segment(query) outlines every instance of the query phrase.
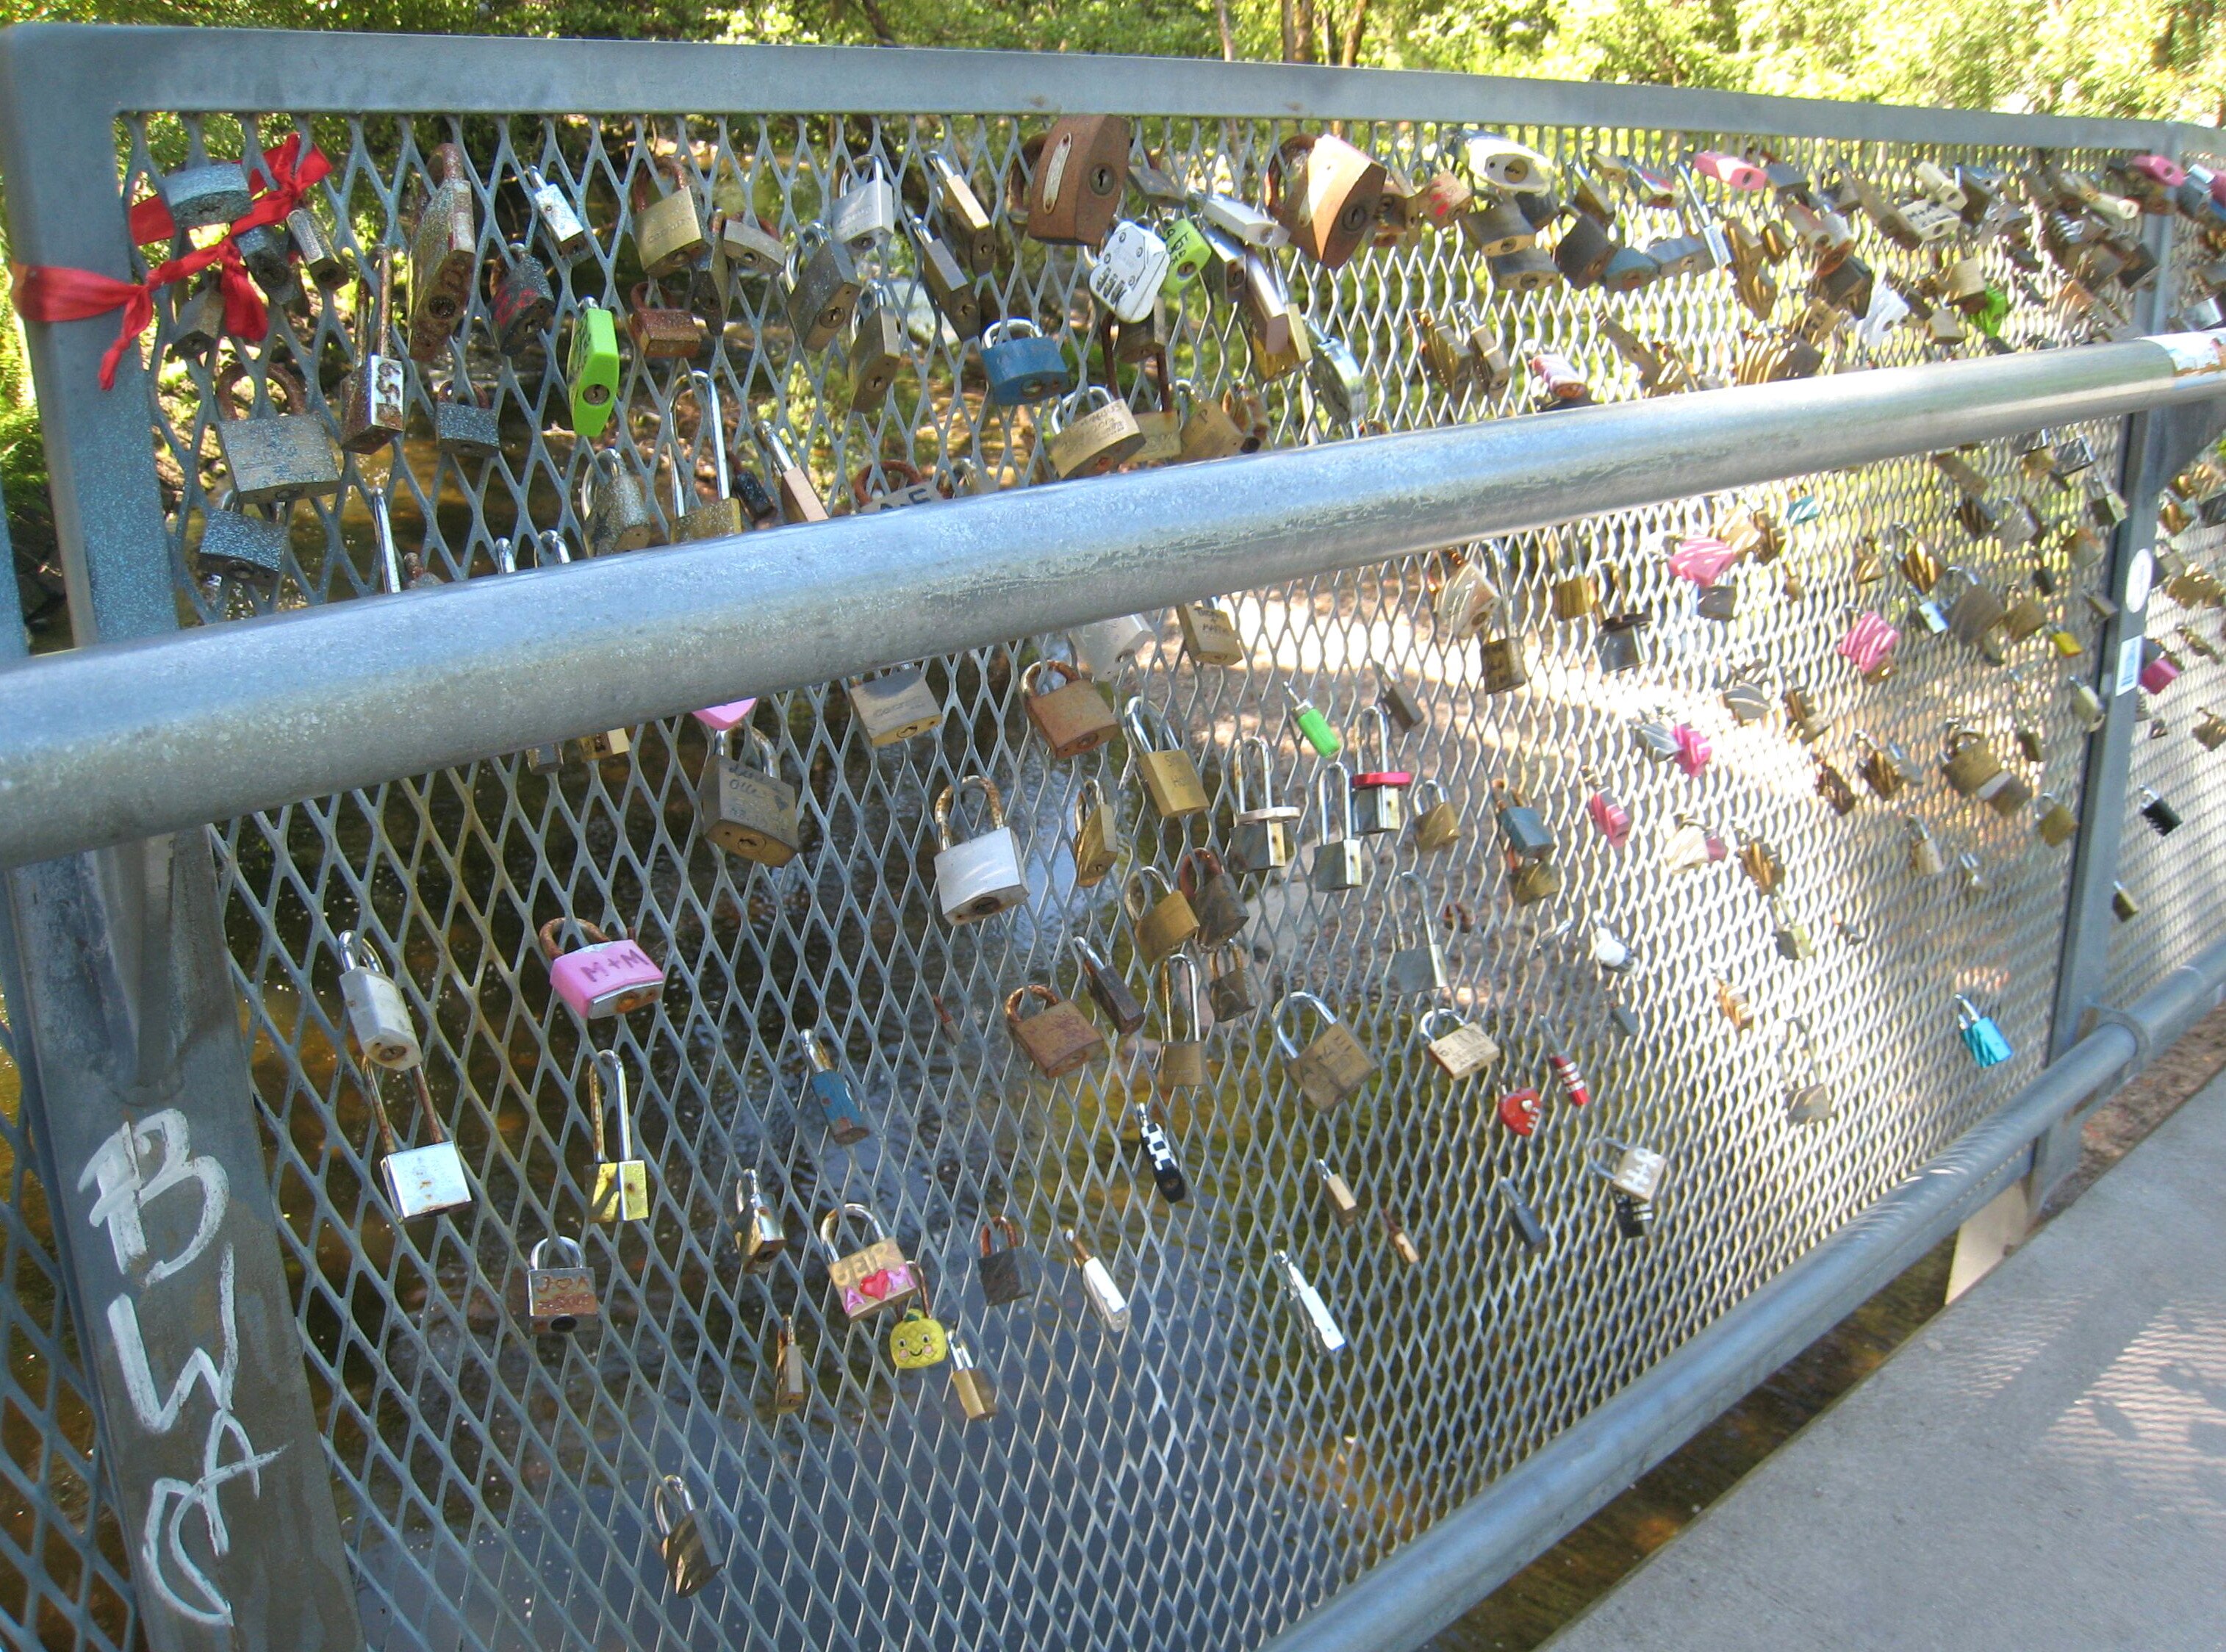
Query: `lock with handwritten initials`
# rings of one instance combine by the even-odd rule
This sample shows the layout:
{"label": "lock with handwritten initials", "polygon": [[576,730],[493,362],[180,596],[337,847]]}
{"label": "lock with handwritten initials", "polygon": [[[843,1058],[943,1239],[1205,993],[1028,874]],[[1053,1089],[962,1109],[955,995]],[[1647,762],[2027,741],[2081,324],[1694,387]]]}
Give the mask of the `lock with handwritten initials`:
{"label": "lock with handwritten initials", "polygon": [[[614,938],[593,924],[560,918],[550,919],[537,932],[554,990],[583,1020],[620,1016],[658,1001],[665,988],[665,973],[636,943],[617,931]],[[589,943],[573,950],[559,953],[559,931],[571,921]]]}
{"label": "lock with handwritten initials", "polygon": [[[828,1260],[829,1278],[849,1320],[853,1324],[890,1308],[903,1306],[920,1297],[922,1287],[918,1271],[870,1206],[847,1202],[823,1217],[818,1233]],[[865,1245],[847,1253],[837,1249],[836,1233],[852,1219],[862,1223],[870,1236]]]}
{"label": "lock with handwritten initials", "polygon": [[711,756],[698,793],[698,809],[711,842],[722,849],[752,861],[771,867],[786,865],[799,852],[801,837],[798,791],[779,777],[777,754],[764,735],[745,723],[741,728],[758,760],[755,766],[735,758],[731,752],[732,730],[721,731],[714,736]]}
{"label": "lock with handwritten initials", "polygon": [[601,1309],[592,1270],[577,1240],[553,1234],[537,1242],[530,1252],[523,1279],[524,1313],[529,1330],[537,1334],[569,1334],[576,1331],[582,1320],[600,1320]]}

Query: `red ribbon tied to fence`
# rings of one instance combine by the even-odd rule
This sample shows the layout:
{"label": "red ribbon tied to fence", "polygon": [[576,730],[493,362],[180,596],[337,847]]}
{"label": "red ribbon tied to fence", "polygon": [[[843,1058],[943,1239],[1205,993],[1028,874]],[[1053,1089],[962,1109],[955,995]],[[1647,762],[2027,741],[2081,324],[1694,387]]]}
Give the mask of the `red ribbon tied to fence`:
{"label": "red ribbon tied to fence", "polygon": [[[299,133],[264,153],[273,187],[263,192],[218,242],[157,264],[142,282],[131,282],[77,269],[11,264],[15,306],[28,320],[52,323],[88,319],[119,308],[124,312],[118,335],[103,356],[99,380],[103,390],[112,388],[123,353],[153,321],[153,295],[156,290],[214,267],[224,302],[226,334],[257,342],[268,334],[268,312],[263,295],[249,276],[236,242],[240,233],[282,221],[298,206],[307,191],[332,170],[328,159],[313,145],[303,154]],[[130,214],[134,238],[144,241],[175,232],[167,207],[157,198],[138,203]]]}

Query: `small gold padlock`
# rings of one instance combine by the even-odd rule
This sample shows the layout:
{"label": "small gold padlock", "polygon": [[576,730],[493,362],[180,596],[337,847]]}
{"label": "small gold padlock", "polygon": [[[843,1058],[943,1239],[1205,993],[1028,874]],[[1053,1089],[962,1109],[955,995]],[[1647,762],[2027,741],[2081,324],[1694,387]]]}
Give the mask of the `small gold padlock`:
{"label": "small gold padlock", "polygon": [[1132,760],[1161,818],[1175,820],[1205,810],[1207,797],[1192,759],[1184,747],[1183,735],[1167,715],[1139,696],[1132,696],[1124,710],[1123,723],[1130,742]]}
{"label": "small gold padlock", "polygon": [[[1058,759],[1072,759],[1105,745],[1119,732],[1120,723],[1100,689],[1074,665],[1054,659],[1038,659],[1028,666],[1021,679],[1025,714]],[[1046,672],[1056,672],[1061,680],[1058,687],[1046,690],[1039,685]]]}
{"label": "small gold padlock", "polygon": [[2071,839],[2077,831],[2077,817],[2068,806],[2051,794],[2043,793],[2038,801],[2041,809],[2035,821],[2035,831],[2050,847],[2059,847]]}
{"label": "small gold padlock", "polygon": [[1556,862],[1546,859],[1522,861],[1510,854],[1509,857],[1510,875],[1509,887],[1517,905],[1527,905],[1548,899],[1559,893],[1562,882],[1562,874]]}
{"label": "small gold padlock", "polygon": [[1201,664],[1224,667],[1243,664],[1248,657],[1247,650],[1233,620],[1221,610],[1208,604],[1186,604],[1179,607],[1178,616],[1186,651]]}
{"label": "small gold padlock", "polygon": [[[1190,903],[1156,868],[1146,867],[1131,873],[1123,888],[1123,905],[1131,920],[1138,950],[1148,967],[1156,968],[1161,962],[1199,931],[1199,920]],[[1155,883],[1159,892],[1155,898],[1151,888]]]}
{"label": "small gold padlock", "polygon": [[[1413,833],[1415,848],[1423,853],[1436,853],[1451,848],[1460,841],[1464,831],[1459,813],[1435,780],[1421,780],[1414,786],[1414,800],[1416,811]],[[1436,801],[1424,804],[1423,792],[1429,792]]]}
{"label": "small gold padlock", "polygon": [[[1338,1106],[1358,1092],[1376,1069],[1371,1057],[1319,996],[1304,991],[1290,993],[1279,1003],[1275,1020],[1275,1039],[1307,1099],[1318,1109],[1326,1109]],[[1295,1009],[1312,1009],[1322,1022],[1321,1029],[1302,1051],[1284,1024],[1288,1013]]]}
{"label": "small gold padlock", "polygon": [[1485,639],[1482,644],[1483,683],[1488,693],[1503,693],[1523,687],[1529,681],[1521,639],[1514,635]]}
{"label": "small gold padlock", "polygon": [[1097,780],[1085,779],[1077,793],[1073,842],[1077,886],[1085,887],[1096,886],[1118,865],[1125,851],[1116,817],[1107,804]]}
{"label": "small gold padlock", "polygon": [[[627,1084],[621,1060],[614,1051],[602,1050],[595,1052],[590,1071],[592,1134],[597,1167],[589,1213],[595,1222],[639,1222],[650,1219],[646,1162],[636,1157]],[[616,1096],[620,1126],[620,1160],[607,1161],[604,1117],[604,1087],[602,1076],[607,1071]]]}
{"label": "small gold padlock", "polygon": [[2226,744],[2226,719],[2207,706],[2199,708],[2198,719],[2191,731],[2194,738],[2207,750],[2216,750]]}

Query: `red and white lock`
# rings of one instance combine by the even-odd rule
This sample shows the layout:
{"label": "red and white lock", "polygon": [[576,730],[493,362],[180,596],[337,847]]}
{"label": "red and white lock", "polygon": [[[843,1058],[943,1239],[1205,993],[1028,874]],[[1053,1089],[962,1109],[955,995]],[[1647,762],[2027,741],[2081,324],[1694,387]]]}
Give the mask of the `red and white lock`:
{"label": "red and white lock", "polygon": [[1704,150],[1695,154],[1690,162],[1694,170],[1733,189],[1743,192],[1758,192],[1767,187],[1767,175],[1763,168],[1737,156],[1722,152]]}
{"label": "red and white lock", "polygon": [[1522,1088],[1504,1092],[1497,1102],[1497,1111],[1501,1122],[1512,1133],[1526,1138],[1533,1134],[1542,1117],[1542,1107],[1540,1093],[1536,1089]]}
{"label": "red and white lock", "polygon": [[551,919],[538,931],[552,985],[561,998],[584,1020],[620,1015],[658,1001],[665,987],[665,972],[638,944],[620,932],[614,939],[593,924],[577,921],[576,926],[590,943],[572,950],[559,952],[559,932],[569,919]]}
{"label": "red and white lock", "polygon": [[1677,767],[1689,778],[1699,778],[1713,756],[1713,742],[1704,734],[1689,725],[1680,723],[1673,727],[1672,736],[1676,745],[1675,760]]}

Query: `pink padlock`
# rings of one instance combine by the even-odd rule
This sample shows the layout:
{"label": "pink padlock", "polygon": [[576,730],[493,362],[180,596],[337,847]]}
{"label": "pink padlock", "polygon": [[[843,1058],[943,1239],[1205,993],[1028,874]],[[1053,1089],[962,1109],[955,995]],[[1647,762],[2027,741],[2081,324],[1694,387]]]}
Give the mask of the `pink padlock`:
{"label": "pink padlock", "polygon": [[1714,584],[1739,558],[1740,553],[1723,540],[1711,536],[1687,536],[1681,537],[1668,557],[1670,572],[1704,588]]}
{"label": "pink padlock", "polygon": [[1717,151],[1701,151],[1693,156],[1691,163],[1695,170],[1735,190],[1751,192],[1762,190],[1767,184],[1767,175],[1762,168],[1737,156]]}
{"label": "pink padlock", "polygon": [[558,932],[567,919],[551,919],[538,931],[552,984],[559,995],[582,1019],[590,1020],[623,1014],[658,1001],[665,986],[665,972],[636,943],[622,935],[614,941],[595,925],[582,922],[576,925],[592,944],[568,952],[558,952]]}
{"label": "pink padlock", "polygon": [[1873,610],[1860,613],[1837,645],[1838,651],[1867,678],[1879,669],[1898,642],[1900,632]]}
{"label": "pink padlock", "polygon": [[754,696],[700,709],[691,714],[705,727],[717,733],[729,732],[748,718],[757,702]]}
{"label": "pink padlock", "polygon": [[1697,778],[1706,767],[1713,754],[1712,742],[1701,733],[1690,726],[1680,723],[1675,726],[1672,732],[1676,748],[1674,759],[1681,771],[1689,778]]}
{"label": "pink padlock", "polygon": [[2139,677],[2139,683],[2143,691],[2152,696],[2160,693],[2175,681],[2181,673],[2180,664],[2166,649],[2153,640],[2145,639],[2143,644],[2146,658]]}
{"label": "pink padlock", "polygon": [[1558,352],[1541,350],[1529,358],[1528,365],[1539,385],[1557,400],[1576,400],[1588,394],[1588,380],[1568,356]]}
{"label": "pink padlock", "polygon": [[1625,846],[1631,829],[1631,820],[1628,812],[1603,790],[1596,790],[1587,801],[1587,812],[1596,828],[1612,847],[1619,848]]}
{"label": "pink padlock", "polygon": [[2187,175],[2184,168],[2167,157],[2153,153],[2134,156],[2130,164],[2133,171],[2166,188],[2176,188],[2185,181]]}

